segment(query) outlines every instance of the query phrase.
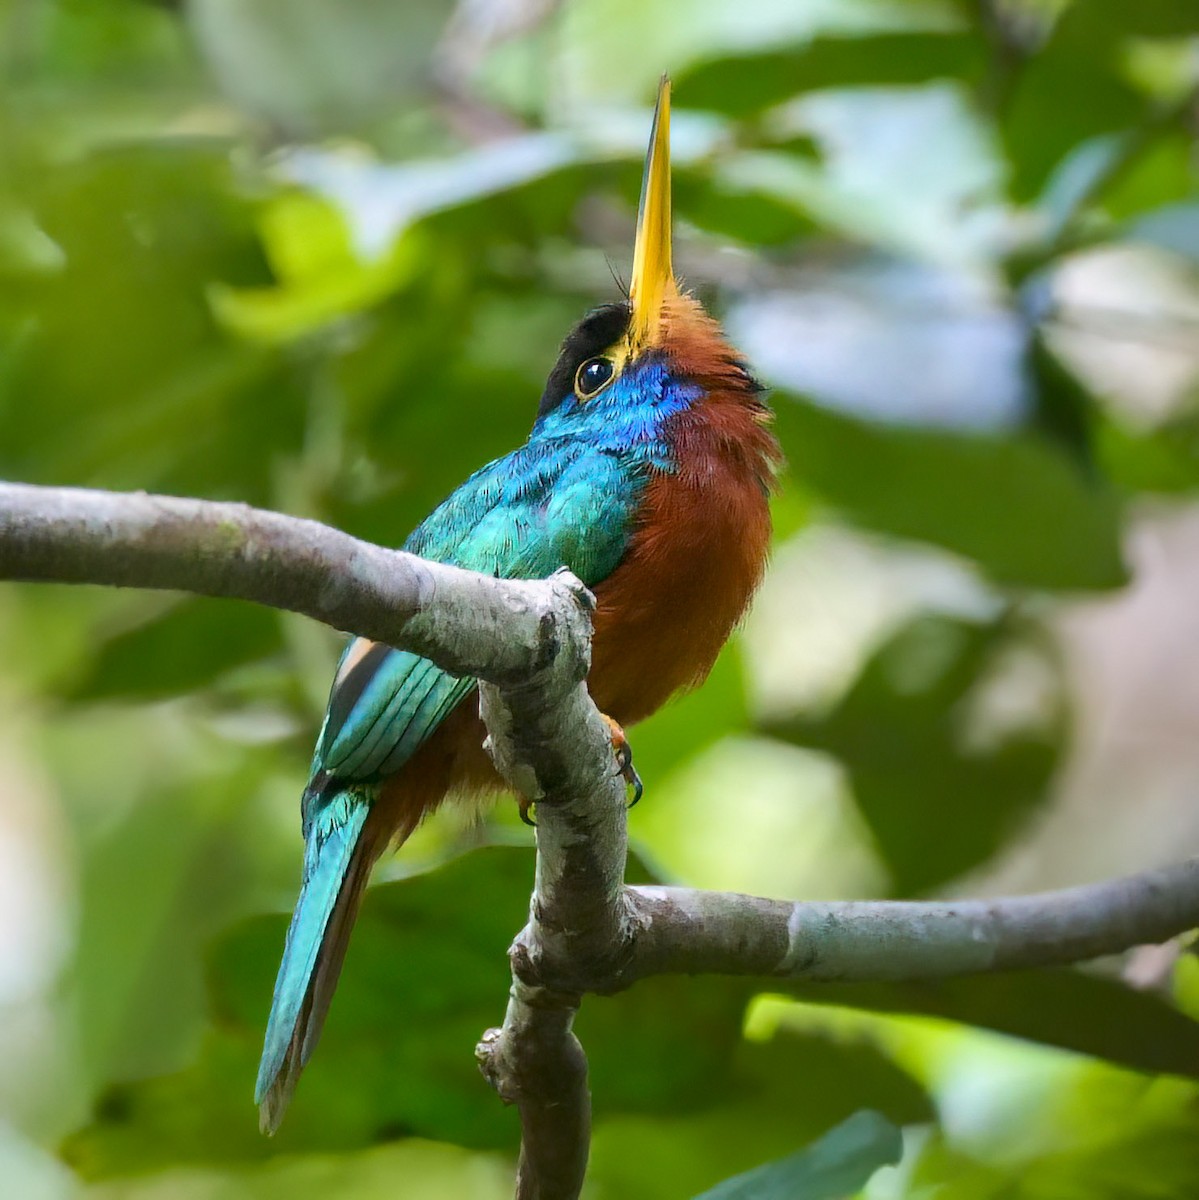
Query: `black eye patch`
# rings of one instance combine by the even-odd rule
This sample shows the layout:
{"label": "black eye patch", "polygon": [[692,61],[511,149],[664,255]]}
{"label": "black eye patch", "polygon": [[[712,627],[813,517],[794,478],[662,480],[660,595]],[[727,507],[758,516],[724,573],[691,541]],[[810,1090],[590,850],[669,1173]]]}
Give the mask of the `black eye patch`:
{"label": "black eye patch", "polygon": [[596,357],[623,337],[631,322],[631,308],[626,301],[599,307],[591,312],[570,331],[562,345],[559,356],[548,378],[537,413],[538,419],[557,407],[564,399],[574,394],[576,376],[580,367],[588,360]]}

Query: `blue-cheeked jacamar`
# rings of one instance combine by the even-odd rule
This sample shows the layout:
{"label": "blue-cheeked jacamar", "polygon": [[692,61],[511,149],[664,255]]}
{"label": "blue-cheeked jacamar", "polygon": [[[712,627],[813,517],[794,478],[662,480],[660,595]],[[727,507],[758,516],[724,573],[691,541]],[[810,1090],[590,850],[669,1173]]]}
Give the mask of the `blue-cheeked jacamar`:
{"label": "blue-cheeked jacamar", "polygon": [[[764,573],[770,533],[768,497],[780,456],[759,385],[698,302],[678,288],[672,269],[669,145],[669,82],[662,80],[645,169],[628,301],[604,305],[587,315],[567,336],[547,383],[526,444],[475,472],[413,532],[404,549],[427,558],[509,578],[543,578],[565,564],[594,592],[597,601],[589,687],[596,704],[618,726],[631,725],[653,713],[675,692],[702,682]],[[276,1129],[327,1014],[368,874],[381,853],[404,840],[446,797],[498,792],[502,786],[484,750],[474,679],[453,677],[419,656],[358,638],[349,642],[338,666],[302,803],[305,850],[302,886],[279,969],[256,1089],[264,1131]]]}

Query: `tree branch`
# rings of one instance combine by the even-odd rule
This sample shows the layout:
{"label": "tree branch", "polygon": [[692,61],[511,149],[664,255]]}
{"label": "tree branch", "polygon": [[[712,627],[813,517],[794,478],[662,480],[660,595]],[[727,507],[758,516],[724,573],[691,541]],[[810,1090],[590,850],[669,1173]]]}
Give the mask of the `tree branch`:
{"label": "tree branch", "polygon": [[926,981],[944,976],[1075,963],[1123,951],[1135,945],[1162,942],[1199,925],[1199,858],[1175,865],[1091,885],[1003,899],[938,902],[848,902],[826,903],[771,901],[743,895],[657,887],[629,888],[629,904],[639,913],[638,936],[618,982],[623,987],[644,976],[663,973],[749,974],[821,982]]}
{"label": "tree branch", "polygon": [[304,614],[340,630],[352,632],[430,657],[449,672],[494,680],[527,679],[556,658],[566,629],[586,641],[590,630],[585,618],[572,621],[568,614],[577,607],[577,588],[560,576],[553,583],[499,580],[366,543],[319,523],[234,504],[161,496],[0,483],[0,579],[178,590],[201,595],[241,599]]}
{"label": "tree branch", "polygon": [[651,974],[712,972],[818,981],[920,980],[964,973],[1074,962],[1171,937],[1199,925],[1199,860],[1082,888],[1003,900],[936,903],[799,903],[673,888],[623,886],[626,845],[625,791],[604,724],[586,690],[592,597],[565,570],[544,581],[505,581],[445,566],[358,541],[325,526],[233,504],[0,483],[0,578],[172,589],[249,600],[292,611],[424,655],[451,672],[478,677],[490,752],[503,777],[538,806],[537,865],[529,922],[510,949],[513,983],[503,1027],[487,1032],[477,1051],[480,1065],[503,1099],[519,1107],[523,1134],[517,1193],[519,1200],[575,1200],[581,1188],[589,1146],[590,1107],[584,1054],[570,1027],[583,993],[617,991]]}
{"label": "tree branch", "polygon": [[596,969],[617,970],[632,939],[623,879],[627,851],[625,786],[614,759],[608,731],[583,683],[590,665],[587,641],[577,641],[536,677],[507,686],[482,685],[479,708],[489,731],[488,747],[497,768],[512,786],[537,804],[537,859],[529,922],[510,949],[513,982],[503,1028],[488,1030],[475,1052],[485,1076],[505,1101],[517,1104],[523,1126],[517,1181],[516,1200],[573,1200],[582,1188],[590,1145],[590,1104],[585,1053],[571,1029],[584,990],[545,988],[540,976],[559,972],[563,963],[583,960]]}

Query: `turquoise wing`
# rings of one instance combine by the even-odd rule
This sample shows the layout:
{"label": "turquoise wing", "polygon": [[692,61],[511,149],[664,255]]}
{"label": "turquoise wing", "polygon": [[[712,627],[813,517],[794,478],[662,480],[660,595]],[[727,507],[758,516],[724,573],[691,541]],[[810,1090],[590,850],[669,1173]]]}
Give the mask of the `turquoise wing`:
{"label": "turquoise wing", "polygon": [[[428,558],[508,578],[539,578],[565,564],[588,584],[600,582],[616,566],[627,544],[645,479],[629,471],[615,455],[555,441],[547,445],[532,443],[478,471],[416,530],[404,548]],[[313,778],[370,784],[397,772],[459,703],[476,688],[474,679],[453,677],[417,655],[354,638],[343,652],[313,762]]]}
{"label": "turquoise wing", "polygon": [[475,680],[448,675],[426,659],[379,644],[353,639],[345,650],[316,752],[314,768],[343,781],[372,782],[395,772],[409,759],[459,702],[473,690]]}
{"label": "turquoise wing", "polygon": [[[336,983],[372,860],[372,840],[366,836],[373,784],[398,770],[476,686],[473,679],[450,676],[422,657],[356,638],[345,649],[334,683],[302,806],[306,849],[303,881],[279,968],[256,1089],[263,1129],[273,1133],[282,1118],[300,1074],[315,1047]],[[603,579],[619,562],[630,533],[642,482],[611,455],[542,439],[487,467],[471,478],[416,531],[406,547],[426,557],[508,577],[541,577],[566,564],[589,584]]]}

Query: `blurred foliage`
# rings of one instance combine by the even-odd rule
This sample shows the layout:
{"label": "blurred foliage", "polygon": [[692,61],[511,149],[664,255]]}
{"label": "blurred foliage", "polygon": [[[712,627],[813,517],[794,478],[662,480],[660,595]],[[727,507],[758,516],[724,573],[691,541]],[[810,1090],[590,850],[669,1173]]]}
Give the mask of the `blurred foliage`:
{"label": "blurred foliage", "polygon": [[856,1190],[868,1181],[879,1166],[898,1162],[902,1152],[902,1139],[899,1130],[872,1112],[862,1111],[809,1147],[779,1162],[768,1164],[726,1181],[702,1196],[698,1200],[833,1200]]}
{"label": "blurred foliage", "polygon": [[927,891],[986,861],[1044,796],[1061,754],[1065,731],[1059,715],[1032,729],[1014,730],[1000,742],[984,742],[968,737],[968,695],[996,669],[1014,639],[1012,621],[1002,618],[992,624],[976,624],[946,617],[921,616],[899,629],[864,665],[856,681],[833,710],[819,716],[799,716],[770,727],[775,736],[832,753],[847,764],[855,799],[900,895]]}
{"label": "blurred foliage", "polygon": [[[217,945],[211,969],[215,1024],[196,1065],[177,1075],[113,1088],[99,1099],[99,1122],[67,1143],[65,1157],[87,1175],[125,1174],[182,1162],[228,1162],[269,1157],[282,1151],[339,1152],[402,1136],[434,1137],[477,1148],[516,1148],[517,1118],[480,1085],[471,1050],[507,988],[508,968],[504,950],[528,909],[528,854],[519,848],[489,847],[448,862],[435,871],[372,889],[356,930],[355,951],[339,987],[339,1001],[293,1113],[276,1139],[267,1142],[244,1117],[244,1083],[256,1065],[274,974],[273,952],[287,928],[281,913],[243,923]],[[741,1045],[742,1016],[754,985],[743,980],[661,978],[615,998],[599,998],[580,1015],[577,1028],[593,1059],[590,1076],[595,1105],[611,1119],[629,1112],[670,1117],[714,1109],[734,1090],[742,1107],[761,1112],[778,1107],[778,1072],[767,1067],[759,1048]],[[784,1034],[769,1057],[790,1059],[796,1073],[839,1072],[841,1084],[824,1090],[818,1112],[805,1113],[805,1123],[817,1130],[868,1101],[889,1107],[897,1120],[916,1119],[929,1111],[921,1092],[891,1066],[868,1053],[859,1063]],[[768,1139],[768,1154],[794,1144],[795,1117],[783,1110],[780,1130]]]}
{"label": "blurred foliage", "polygon": [[[632,818],[655,874],[723,858],[749,891],[785,877],[903,897],[946,888],[997,860],[1046,808],[1072,749],[1077,709],[1052,618],[1072,597],[1121,587],[1128,515],[1149,498],[1192,499],[1199,490],[1199,397],[1194,308],[1164,316],[1162,264],[1199,292],[1199,203],[1194,146],[1199,17],[1181,0],[743,0],[295,1],[286,7],[263,0],[0,0],[0,475],[45,483],[168,491],[272,505],[393,544],[472,469],[522,439],[559,338],[588,306],[613,296],[628,258],[650,96],[663,67],[675,76],[678,264],[772,386],[789,467],[775,511],[780,541],[833,523],[879,539],[900,557],[923,543],[950,557],[971,598],[917,604],[867,644],[834,695],[763,708],[754,691],[761,665],[731,646],[704,687],[645,723],[635,741],[653,812]],[[394,1195],[491,1198],[508,1194],[517,1125],[476,1077],[473,1042],[502,1015],[508,942],[524,918],[532,859],[508,804],[479,828],[434,820],[368,897],[324,1040],[278,1139],[260,1139],[250,1101],[255,1059],[299,862],[295,807],[338,639],[291,616],[213,601],[14,587],[0,592],[0,707],[12,732],[12,806],[28,791],[57,816],[47,839],[66,884],[51,904],[42,983],[7,993],[0,1108],[26,1158],[0,1140],[0,1178],[35,1169],[46,1194],[133,1198]],[[1112,974],[1057,972],[912,985],[794,987],[767,1035],[755,1028],[753,983],[662,979],[582,1009],[598,1118],[590,1195],[628,1200],[751,1195],[1057,1199],[1194,1196],[1199,1186],[1193,963],[1183,956],[1179,997],[1130,990]],[[1070,340],[1089,328],[1192,357],[1192,374],[1164,402],[1137,404]],[[1072,268],[1128,251],[1145,305],[1115,313],[1068,286]],[[701,809],[686,796],[706,777],[733,782]],[[803,807],[780,826],[787,789],[804,791]]]}
{"label": "blurred foliage", "polygon": [[867,1012],[920,1014],[947,1019],[1096,1057],[1150,1073],[1199,1077],[1195,1056],[1198,1034],[1192,1014],[1181,1014],[1168,997],[1132,989],[1112,979],[1080,971],[1062,970],[1005,973],[999,977],[973,976],[918,983],[830,984],[825,987],[799,982],[780,990],[811,1003],[846,1005]]}

